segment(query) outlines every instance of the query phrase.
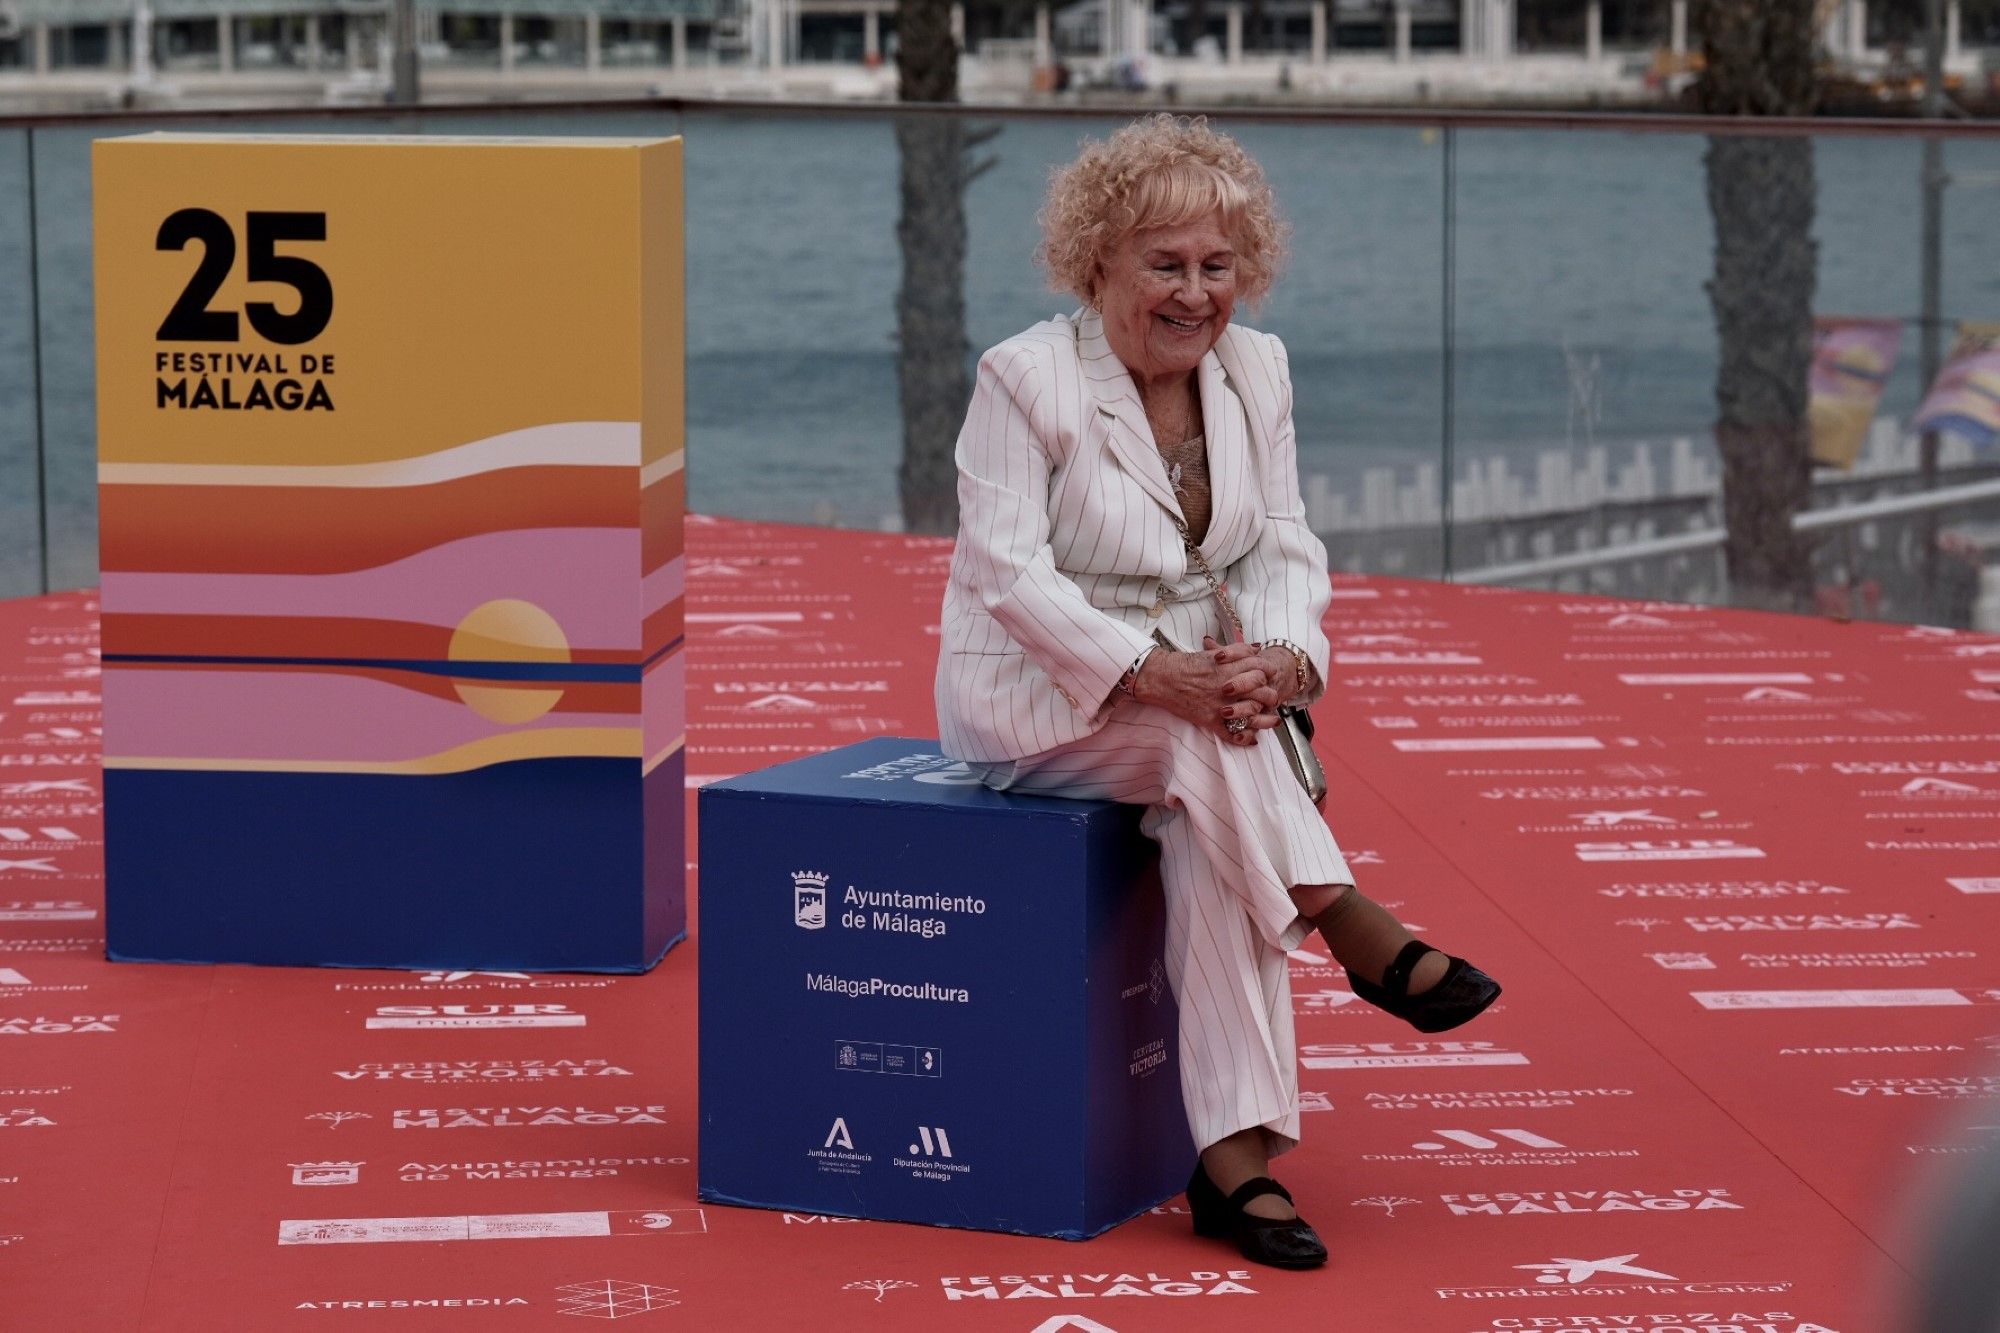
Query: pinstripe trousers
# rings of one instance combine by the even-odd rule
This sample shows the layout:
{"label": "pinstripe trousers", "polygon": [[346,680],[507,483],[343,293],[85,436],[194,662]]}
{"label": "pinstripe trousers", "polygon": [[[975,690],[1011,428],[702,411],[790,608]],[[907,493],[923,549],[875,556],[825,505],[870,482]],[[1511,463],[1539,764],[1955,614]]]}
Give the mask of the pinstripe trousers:
{"label": "pinstripe trousers", "polygon": [[1277,742],[1265,733],[1255,747],[1237,747],[1171,713],[1121,697],[1103,726],[1090,735],[1025,759],[968,765],[997,789],[1145,805],[1141,831],[1159,843],[1167,914],[1165,966],[1179,1007],[1179,1056],[1184,1101],[1195,1144],[1202,1148],[1241,1130],[1260,1125],[1272,1156],[1296,1146],[1299,1136],[1296,1042],[1286,954],[1310,933],[1287,891],[1300,884],[1352,884],[1352,876],[1326,823],[1292,776]]}

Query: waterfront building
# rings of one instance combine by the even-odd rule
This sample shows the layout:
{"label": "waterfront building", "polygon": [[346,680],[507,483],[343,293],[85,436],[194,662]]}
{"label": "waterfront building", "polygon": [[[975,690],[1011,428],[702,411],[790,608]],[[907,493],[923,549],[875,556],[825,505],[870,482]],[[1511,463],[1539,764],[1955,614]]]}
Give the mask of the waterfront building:
{"label": "waterfront building", "polygon": [[[1687,69],[1690,0],[1068,0],[960,0],[953,17],[967,60],[961,79],[969,97],[1007,100],[1064,85],[1139,90],[1170,85],[1185,96],[1274,92],[1355,100],[1653,100]],[[742,92],[878,97],[892,95],[896,0],[416,0],[418,53],[428,97]],[[378,100],[390,80],[390,0],[0,0],[0,105]],[[1907,66],[1920,37],[1923,0],[1823,0],[1825,49],[1844,69],[1868,79]],[[2000,48],[2000,9],[1945,0],[1947,68],[1960,82],[1985,79],[1985,51]]]}

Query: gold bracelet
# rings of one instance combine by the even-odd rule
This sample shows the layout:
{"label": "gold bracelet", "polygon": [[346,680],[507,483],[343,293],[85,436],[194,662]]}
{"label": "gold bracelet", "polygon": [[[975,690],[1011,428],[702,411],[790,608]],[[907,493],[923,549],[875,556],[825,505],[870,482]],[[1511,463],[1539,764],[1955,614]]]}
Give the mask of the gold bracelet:
{"label": "gold bracelet", "polygon": [[1136,700],[1136,680],[1146,661],[1159,645],[1149,643],[1138,655],[1124,674],[1120,677],[1116,687],[1118,691]]}
{"label": "gold bracelet", "polygon": [[1288,640],[1282,639],[1270,639],[1263,641],[1262,647],[1277,647],[1289,652],[1294,660],[1296,675],[1296,693],[1303,695],[1310,687],[1312,669],[1309,655],[1302,647]]}

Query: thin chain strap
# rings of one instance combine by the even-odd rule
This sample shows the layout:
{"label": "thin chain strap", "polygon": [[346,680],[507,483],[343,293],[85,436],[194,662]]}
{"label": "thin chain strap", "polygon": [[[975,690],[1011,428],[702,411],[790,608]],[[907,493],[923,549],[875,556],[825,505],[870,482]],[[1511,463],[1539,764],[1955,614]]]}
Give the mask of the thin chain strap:
{"label": "thin chain strap", "polygon": [[1178,515],[1169,515],[1173,520],[1183,540],[1185,552],[1189,559],[1203,576],[1222,610],[1237,641],[1248,642],[1242,625],[1225,588],[1194,541],[1184,521]]}

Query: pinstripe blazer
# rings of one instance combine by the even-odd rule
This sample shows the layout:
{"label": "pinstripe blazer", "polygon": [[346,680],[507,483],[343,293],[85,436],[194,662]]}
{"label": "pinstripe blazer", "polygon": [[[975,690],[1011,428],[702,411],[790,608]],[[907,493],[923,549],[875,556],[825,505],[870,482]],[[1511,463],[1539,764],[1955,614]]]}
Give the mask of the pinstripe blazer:
{"label": "pinstripe blazer", "polygon": [[[960,760],[1024,759],[1089,734],[1108,717],[1117,681],[1151,640],[1152,608],[1165,588],[1172,600],[1192,600],[1207,591],[1198,571],[1191,570],[1174,520],[1181,515],[1134,382],[1104,337],[1101,315],[1083,310],[1038,324],[985,353],[956,453],[960,526],[943,607],[936,698],[943,749]],[[1286,638],[1306,649],[1324,681],[1329,649],[1320,624],[1331,600],[1325,549],[1307,525],[1298,482],[1289,366],[1278,338],[1231,325],[1197,370],[1209,456],[1213,513],[1200,549],[1228,587],[1250,639]]]}

